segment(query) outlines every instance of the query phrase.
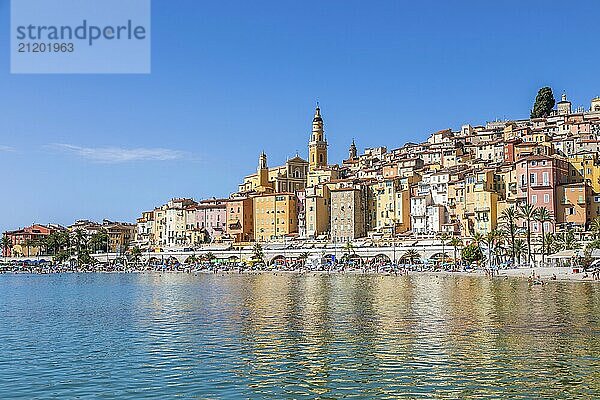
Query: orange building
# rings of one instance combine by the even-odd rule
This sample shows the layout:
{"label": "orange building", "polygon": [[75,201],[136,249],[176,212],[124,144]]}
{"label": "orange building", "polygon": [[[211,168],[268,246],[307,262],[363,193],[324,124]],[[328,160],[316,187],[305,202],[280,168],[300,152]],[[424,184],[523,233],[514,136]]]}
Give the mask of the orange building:
{"label": "orange building", "polygon": [[557,195],[558,199],[556,221],[559,229],[571,229],[584,230],[591,219],[592,208],[590,203],[592,197],[591,188],[586,182],[562,185],[557,188]]}
{"label": "orange building", "polygon": [[228,201],[226,206],[227,216],[227,231],[235,240],[235,242],[249,242],[254,240],[254,225],[253,202],[252,198],[236,198]]}
{"label": "orange building", "polygon": [[4,257],[15,257],[22,256],[27,257],[40,255],[42,248],[41,241],[52,233],[58,230],[56,228],[38,224],[37,224],[17,230],[5,232],[5,236],[9,239],[10,245],[8,248],[2,248],[2,253]]}
{"label": "orange building", "polygon": [[278,239],[293,233],[298,233],[297,200],[296,195],[292,193],[278,193],[276,194],[267,194],[260,196],[252,197],[253,205],[254,233],[256,241],[267,241],[273,239]]}

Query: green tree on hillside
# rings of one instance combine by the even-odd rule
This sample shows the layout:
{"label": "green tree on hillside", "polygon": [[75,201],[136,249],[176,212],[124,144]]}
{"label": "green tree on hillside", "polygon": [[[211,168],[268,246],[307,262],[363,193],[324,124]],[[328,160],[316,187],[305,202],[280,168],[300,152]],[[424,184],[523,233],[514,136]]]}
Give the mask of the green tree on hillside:
{"label": "green tree on hillside", "polygon": [[533,108],[530,114],[531,118],[536,118],[545,117],[549,116],[555,104],[555,101],[551,87],[543,87],[538,91]]}

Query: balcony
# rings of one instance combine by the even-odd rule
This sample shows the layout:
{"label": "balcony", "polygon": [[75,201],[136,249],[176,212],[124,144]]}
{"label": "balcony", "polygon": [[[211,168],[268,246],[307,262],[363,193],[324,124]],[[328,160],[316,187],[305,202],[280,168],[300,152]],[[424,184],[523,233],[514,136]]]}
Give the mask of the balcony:
{"label": "balcony", "polygon": [[531,184],[532,188],[548,188],[552,187],[551,183],[547,181],[543,182],[536,182]]}
{"label": "balcony", "polygon": [[[547,188],[551,188],[552,184],[549,182],[535,182],[530,184],[530,185],[532,189]],[[527,189],[529,185],[528,183],[519,183],[519,188],[523,190]]]}

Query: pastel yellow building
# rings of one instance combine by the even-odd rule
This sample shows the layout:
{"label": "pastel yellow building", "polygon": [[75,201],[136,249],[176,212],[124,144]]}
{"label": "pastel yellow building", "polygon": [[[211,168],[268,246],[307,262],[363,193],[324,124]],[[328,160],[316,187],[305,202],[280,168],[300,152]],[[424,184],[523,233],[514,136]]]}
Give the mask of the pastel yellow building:
{"label": "pastel yellow building", "polygon": [[269,168],[267,164],[267,156],[263,151],[260,156],[256,173],[245,177],[243,183],[238,186],[238,192],[243,194],[254,193],[262,194],[265,193],[278,193],[293,192],[301,190],[305,188],[308,170],[308,163],[298,156],[288,159],[284,165],[276,167]]}
{"label": "pastel yellow building", "polygon": [[318,238],[329,233],[330,229],[331,195],[328,185],[318,185],[307,187],[305,191],[305,207],[306,229],[307,237]]}
{"label": "pastel yellow building", "polygon": [[166,224],[166,207],[162,206],[154,209],[154,223],[152,227],[152,234],[153,240],[152,245],[161,246],[166,245]]}
{"label": "pastel yellow building", "polygon": [[306,186],[309,187],[314,186],[333,181],[339,179],[339,170],[337,166],[324,166],[313,170],[309,170],[307,177],[307,181]]}
{"label": "pastel yellow building", "polygon": [[580,153],[569,159],[569,161],[575,170],[580,176],[581,180],[589,185],[594,193],[599,194],[600,192],[600,161],[596,153]]}
{"label": "pastel yellow building", "polygon": [[297,201],[295,194],[291,193],[275,193],[260,195],[253,198],[254,235],[256,241],[266,241],[274,239],[279,239],[287,235],[298,232]]}
{"label": "pastel yellow building", "polygon": [[373,230],[386,234],[396,234],[405,232],[410,230],[410,181],[408,178],[402,179],[396,178],[394,179],[387,179],[370,185],[370,191],[373,197],[375,209],[374,214],[375,218],[374,223]]}
{"label": "pastel yellow building", "polygon": [[478,233],[484,235],[497,228],[498,208],[498,195],[494,190],[494,174],[493,170],[489,170],[469,175],[465,179],[465,185],[463,194],[464,202],[460,204],[462,232],[468,235],[472,235]]}

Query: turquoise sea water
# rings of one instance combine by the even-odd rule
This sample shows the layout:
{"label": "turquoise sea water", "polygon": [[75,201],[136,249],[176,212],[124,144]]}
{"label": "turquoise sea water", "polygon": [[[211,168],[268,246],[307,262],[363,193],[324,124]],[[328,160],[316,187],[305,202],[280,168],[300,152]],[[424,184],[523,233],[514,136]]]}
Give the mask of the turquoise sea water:
{"label": "turquoise sea water", "polygon": [[543,287],[529,287],[524,280],[423,276],[400,277],[324,275],[249,275],[67,274],[54,276],[0,275],[0,398],[118,399],[165,398],[217,399],[222,398],[457,398],[600,398],[600,284],[553,282]]}

